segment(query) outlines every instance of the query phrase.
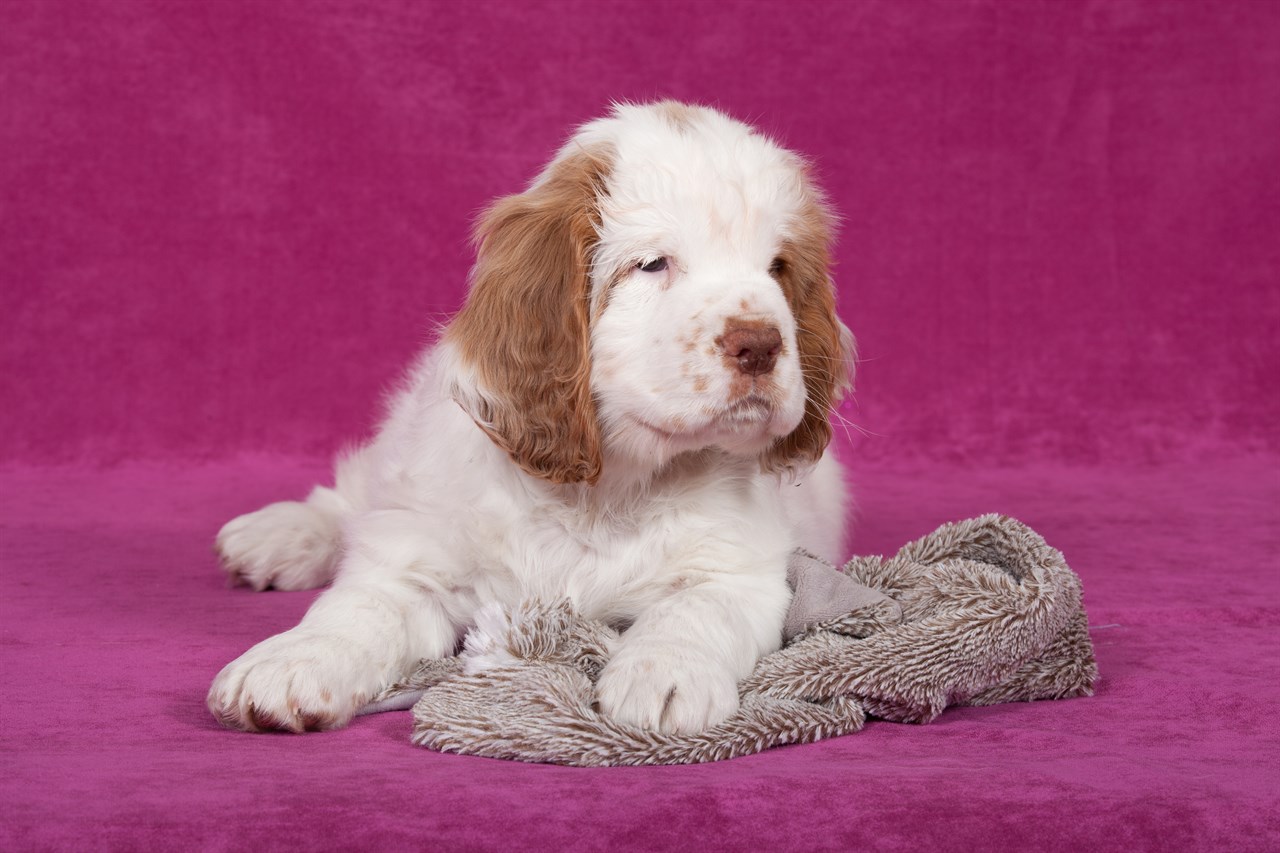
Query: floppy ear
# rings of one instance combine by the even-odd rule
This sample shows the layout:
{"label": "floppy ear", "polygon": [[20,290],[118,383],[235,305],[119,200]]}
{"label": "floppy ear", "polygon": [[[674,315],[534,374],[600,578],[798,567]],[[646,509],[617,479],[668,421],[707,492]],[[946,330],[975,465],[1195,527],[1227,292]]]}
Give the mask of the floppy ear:
{"label": "floppy ear", "polygon": [[478,393],[459,402],[481,428],[526,472],[556,483],[597,482],[602,468],[601,436],[590,385],[589,282],[592,255],[598,239],[597,197],[602,195],[611,160],[606,154],[580,151],[558,159],[529,191],[499,200],[483,216],[477,228],[478,261],[473,269],[467,301],[444,335],[477,372]]}
{"label": "floppy ear", "polygon": [[835,292],[830,276],[830,250],[833,227],[832,217],[816,190],[810,189],[808,202],[795,222],[792,237],[781,247],[778,277],[797,323],[797,343],[806,392],[805,410],[801,423],[791,433],[775,442],[763,456],[763,467],[770,471],[786,471],[817,462],[829,442],[832,434],[828,413],[852,385],[854,338],[835,313]]}

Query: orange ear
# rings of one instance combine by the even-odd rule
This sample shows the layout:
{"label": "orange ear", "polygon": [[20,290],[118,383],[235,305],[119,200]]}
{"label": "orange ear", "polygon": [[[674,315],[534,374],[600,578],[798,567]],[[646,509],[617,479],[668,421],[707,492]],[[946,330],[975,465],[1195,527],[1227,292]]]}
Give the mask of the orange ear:
{"label": "orange ear", "polygon": [[597,482],[603,465],[600,431],[590,384],[589,278],[592,255],[598,239],[597,197],[602,195],[611,160],[606,154],[581,152],[562,158],[527,192],[499,200],[484,215],[475,232],[479,250],[466,303],[447,330],[445,339],[455,344],[466,361],[476,369],[481,386],[478,403],[467,408],[474,420],[524,471],[555,483]]}
{"label": "orange ear", "polygon": [[779,440],[763,456],[763,466],[768,471],[784,471],[815,462],[820,458],[832,435],[828,413],[851,385],[854,340],[835,313],[835,292],[830,276],[830,248],[832,236],[832,218],[816,190],[810,190],[810,199],[798,218],[793,236],[781,249],[778,276],[797,323],[797,346],[805,383],[806,397],[804,416],[795,430]]}

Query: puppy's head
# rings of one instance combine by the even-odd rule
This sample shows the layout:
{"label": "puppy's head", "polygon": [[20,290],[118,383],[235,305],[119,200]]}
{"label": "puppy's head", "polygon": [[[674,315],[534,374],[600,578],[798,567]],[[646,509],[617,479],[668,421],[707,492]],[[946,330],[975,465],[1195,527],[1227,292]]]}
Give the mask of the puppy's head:
{"label": "puppy's head", "polygon": [[767,471],[801,468],[819,459],[832,434],[826,415],[849,383],[852,338],[836,316],[829,272],[832,220],[802,161],[745,126],[709,109],[666,102],[647,106],[619,106],[609,117],[584,125],[526,192],[496,202],[478,226],[479,255],[466,304],[445,335],[475,372],[476,391],[459,400],[483,430],[527,472],[557,483],[596,482],[606,464],[653,469],[682,452],[714,448],[759,459]]}

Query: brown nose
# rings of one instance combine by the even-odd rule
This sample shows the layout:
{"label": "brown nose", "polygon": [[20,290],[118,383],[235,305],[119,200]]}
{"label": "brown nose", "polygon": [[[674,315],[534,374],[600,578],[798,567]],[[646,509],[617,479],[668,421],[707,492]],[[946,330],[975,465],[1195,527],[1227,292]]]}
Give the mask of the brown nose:
{"label": "brown nose", "polygon": [[740,372],[753,376],[757,376],[770,372],[773,368],[782,345],[782,338],[777,327],[754,323],[745,323],[729,321],[719,343],[725,355],[735,363]]}

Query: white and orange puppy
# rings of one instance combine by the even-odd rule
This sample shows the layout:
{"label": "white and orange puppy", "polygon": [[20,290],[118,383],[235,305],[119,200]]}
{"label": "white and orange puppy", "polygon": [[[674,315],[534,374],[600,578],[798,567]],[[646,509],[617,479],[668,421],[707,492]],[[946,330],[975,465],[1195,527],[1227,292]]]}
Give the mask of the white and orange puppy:
{"label": "white and orange puppy", "polygon": [[484,605],[570,598],[584,615],[627,627],[597,686],[600,708],[617,720],[666,731],[691,732],[723,720],[737,708],[736,682],[777,646],[790,595],[786,581],[788,554],[799,545],[834,561],[843,557],[844,484],[837,462],[827,453],[830,408],[848,385],[852,339],[836,315],[828,270],[831,218],[802,161],[746,126],[710,109],[666,102],[624,106],[580,128],[526,192],[497,201],[478,226],[478,257],[465,306],[413,368],[374,441],[338,462],[334,488],[317,487],[305,501],[273,504],[227,523],[216,542],[228,573],[256,588],[302,589],[332,582],[297,627],[257,644],[223,669],[211,686],[207,704],[220,721],[233,728],[308,730],[343,726],[368,699],[423,658],[449,655]]}

